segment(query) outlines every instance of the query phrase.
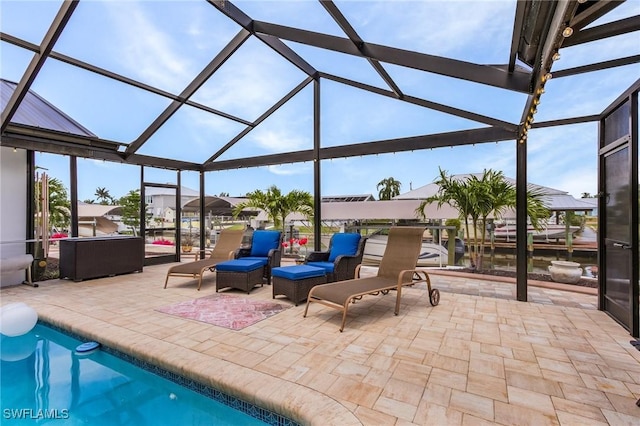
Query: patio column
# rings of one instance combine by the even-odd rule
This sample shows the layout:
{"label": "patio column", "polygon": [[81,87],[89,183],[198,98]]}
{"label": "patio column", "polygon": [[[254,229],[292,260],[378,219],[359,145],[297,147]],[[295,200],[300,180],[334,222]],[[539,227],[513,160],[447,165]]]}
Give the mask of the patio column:
{"label": "patio column", "polygon": [[[199,259],[205,259],[206,238],[205,209],[205,199],[206,195],[205,186],[205,173],[201,169],[200,174],[200,191],[199,195],[200,199],[199,203],[200,203],[199,213],[200,219],[200,252]],[[178,172],[179,177],[181,172]],[[180,202],[181,205],[181,199]]]}
{"label": "patio column", "polygon": [[320,153],[320,81],[318,77],[314,82],[314,135],[313,148],[314,186],[314,251],[321,251],[321,176]]}
{"label": "patio column", "polygon": [[27,201],[26,210],[27,217],[26,224],[26,241],[32,241],[27,243],[27,253],[35,254],[35,245],[33,241],[35,233],[35,175],[36,166],[35,151],[31,150],[27,150],[27,154],[26,156],[27,162],[26,166],[27,170],[26,183],[27,194],[26,201]]}
{"label": "patio column", "polygon": [[516,167],[516,260],[516,297],[518,301],[527,301],[527,262],[528,258],[527,249],[527,138],[519,138],[516,142]]}
{"label": "patio column", "polygon": [[77,156],[70,156],[70,184],[71,212],[70,235],[72,237],[78,237],[79,235],[78,199],[77,180]]}

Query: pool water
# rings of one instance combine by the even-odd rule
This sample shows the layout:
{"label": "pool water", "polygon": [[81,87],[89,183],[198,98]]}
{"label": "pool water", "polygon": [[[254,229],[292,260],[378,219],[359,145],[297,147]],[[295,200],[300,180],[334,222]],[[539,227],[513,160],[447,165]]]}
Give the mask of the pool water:
{"label": "pool water", "polygon": [[42,423],[76,425],[260,425],[270,424],[192,390],[136,366],[101,349],[84,354],[77,353],[75,349],[83,342],[39,323],[31,332],[19,337],[1,336],[0,349],[1,358],[0,423],[9,425],[38,424]]}

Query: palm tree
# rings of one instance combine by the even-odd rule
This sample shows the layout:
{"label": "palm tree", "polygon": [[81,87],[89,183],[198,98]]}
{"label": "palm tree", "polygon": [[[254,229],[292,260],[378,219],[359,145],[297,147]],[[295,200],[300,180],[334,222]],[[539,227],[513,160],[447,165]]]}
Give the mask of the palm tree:
{"label": "palm tree", "polygon": [[[459,211],[460,218],[465,221],[466,233],[472,242],[469,248],[471,267],[481,269],[481,263],[486,237],[485,231],[489,215],[500,217],[507,208],[516,208],[516,190],[515,186],[506,181],[502,173],[485,169],[481,178],[473,175],[465,179],[455,179],[447,175],[445,171],[440,168],[440,178],[434,182],[440,186],[437,194],[423,201],[416,211],[424,218],[424,209],[428,203],[438,202],[438,206],[448,203]],[[548,212],[542,200],[543,194],[540,190],[527,189],[527,216],[536,230],[540,225],[540,219],[548,216]],[[473,237],[470,232],[469,221],[473,229]]]}
{"label": "palm tree", "polygon": [[71,218],[70,203],[66,189],[60,180],[56,178],[52,178],[48,180],[49,196],[49,222],[51,226],[60,229],[66,229],[70,223]]}
{"label": "palm tree", "polygon": [[[447,203],[458,210],[460,219],[464,221],[466,234],[470,236],[469,219],[477,221],[477,217],[473,208],[472,194],[470,190],[468,181],[464,180],[457,180],[447,176],[446,172],[439,168],[440,178],[434,181],[439,187],[437,194],[422,201],[418,208],[416,209],[416,213],[424,219],[426,219],[424,211],[425,207],[433,202],[437,202],[439,207]],[[471,255],[473,247],[470,247],[470,255],[472,266],[475,266],[475,258]]]}
{"label": "palm tree", "polygon": [[110,195],[109,190],[103,187],[98,187],[96,190],[95,194],[100,205],[110,205],[115,203],[115,199]]}
{"label": "palm tree", "polygon": [[[491,214],[495,217],[499,217],[509,208],[515,208],[517,199],[515,186],[506,181],[502,172],[485,169],[481,178],[479,179],[475,176],[471,176],[472,187],[476,198],[476,205],[479,215],[479,222],[474,228],[474,233],[477,233],[480,228],[481,236],[478,246],[475,251],[478,268],[482,270],[482,261],[486,238],[486,234],[484,231],[487,227],[488,218]],[[534,228],[538,229],[540,225],[540,218],[548,216],[548,211],[542,201],[543,193],[539,190],[530,189],[527,190],[527,215]],[[473,237],[478,241],[477,234]]]}
{"label": "palm tree", "polygon": [[261,190],[256,190],[247,194],[247,200],[239,204],[234,208],[233,213],[234,217],[238,217],[245,208],[256,208],[264,210],[268,217],[274,222],[274,227],[280,229],[284,232],[285,220],[290,213],[298,212],[303,214],[309,219],[313,214],[313,198],[309,192],[297,190],[293,190],[284,196],[278,186],[272,185],[265,192]]}
{"label": "palm tree", "polygon": [[377,189],[379,190],[379,200],[389,200],[394,197],[400,194],[401,182],[396,180],[392,177],[390,177],[380,181],[377,185]]}

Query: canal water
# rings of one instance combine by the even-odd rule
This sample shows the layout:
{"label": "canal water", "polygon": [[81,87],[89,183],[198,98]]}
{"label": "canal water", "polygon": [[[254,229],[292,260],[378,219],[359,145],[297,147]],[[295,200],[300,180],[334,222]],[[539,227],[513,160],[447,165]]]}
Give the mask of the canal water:
{"label": "canal water", "polygon": [[[579,249],[580,245],[588,245],[593,246],[597,240],[597,233],[590,228],[586,227],[574,240],[574,244],[575,253],[570,257],[566,250],[534,250],[533,256],[528,259],[528,272],[532,273],[549,274],[548,268],[553,260],[565,260],[580,263],[583,270],[583,276],[597,278],[597,251],[585,251]],[[516,262],[515,249],[507,249],[493,255],[489,253],[490,249],[488,245],[485,248],[485,255],[483,258],[483,269],[494,269],[501,270],[516,271]],[[466,254],[459,264],[459,265],[469,266],[469,258]]]}
{"label": "canal water", "polygon": [[[549,274],[548,268],[553,260],[568,260],[579,263],[583,270],[583,276],[597,278],[597,254],[593,252],[593,256],[572,256],[570,259],[566,257],[566,252],[564,256],[539,256],[535,255],[529,258],[527,271],[531,273]],[[482,265],[483,269],[491,269],[511,271],[516,271],[516,256],[511,254],[504,254],[500,253],[493,256],[485,254]],[[469,259],[467,255],[460,261],[459,265],[464,266],[469,266]]]}

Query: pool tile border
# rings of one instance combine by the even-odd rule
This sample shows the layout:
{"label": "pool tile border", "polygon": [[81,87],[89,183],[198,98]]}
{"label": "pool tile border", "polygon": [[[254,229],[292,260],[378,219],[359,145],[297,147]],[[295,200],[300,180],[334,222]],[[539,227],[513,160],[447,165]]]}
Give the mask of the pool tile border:
{"label": "pool tile border", "polygon": [[[100,349],[109,354],[117,357],[136,366],[198,393],[218,402],[222,403],[270,425],[275,426],[302,426],[293,420],[272,411],[257,406],[253,404],[196,381],[166,370],[162,368],[101,343]],[[59,326],[39,319],[38,323],[64,334],[81,341],[86,341],[87,337],[71,331]]]}

